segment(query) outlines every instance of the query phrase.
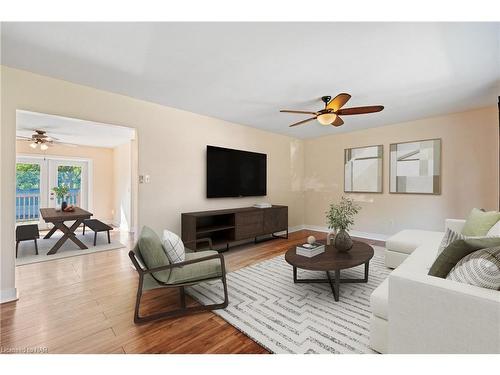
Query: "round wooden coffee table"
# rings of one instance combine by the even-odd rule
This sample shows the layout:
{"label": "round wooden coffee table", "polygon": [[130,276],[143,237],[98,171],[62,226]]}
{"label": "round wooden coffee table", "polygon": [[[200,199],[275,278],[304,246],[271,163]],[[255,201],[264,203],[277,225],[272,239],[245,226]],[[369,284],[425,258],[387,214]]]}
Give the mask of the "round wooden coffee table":
{"label": "round wooden coffee table", "polygon": [[[332,245],[326,245],[324,253],[310,258],[302,256],[296,254],[296,248],[295,246],[287,251],[285,255],[285,259],[289,264],[293,266],[293,275],[294,283],[329,283],[332,289],[335,301],[339,301],[339,287],[341,283],[359,283],[368,281],[369,262],[375,253],[371,245],[358,241],[353,241],[353,247],[347,252],[340,252]],[[347,269],[360,265],[365,264],[364,279],[346,279],[340,278],[340,270]],[[322,271],[326,272],[327,279],[298,279],[297,274],[297,268],[314,271]],[[331,277],[330,271],[334,272],[334,278]]]}

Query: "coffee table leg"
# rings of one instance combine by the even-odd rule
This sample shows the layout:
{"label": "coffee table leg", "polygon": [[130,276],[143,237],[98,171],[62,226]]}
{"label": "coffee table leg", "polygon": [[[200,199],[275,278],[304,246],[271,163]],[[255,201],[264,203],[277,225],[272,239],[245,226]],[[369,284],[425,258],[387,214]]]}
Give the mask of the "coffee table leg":
{"label": "coffee table leg", "polygon": [[369,261],[365,263],[364,281],[364,282],[368,282],[369,266]]}
{"label": "coffee table leg", "polygon": [[293,277],[294,283],[297,283],[297,267],[294,266],[293,269]]}
{"label": "coffee table leg", "polygon": [[331,287],[335,301],[339,301],[339,295],[340,275],[340,271],[336,269],[335,274],[333,282],[329,272],[330,271],[326,271],[327,277]]}

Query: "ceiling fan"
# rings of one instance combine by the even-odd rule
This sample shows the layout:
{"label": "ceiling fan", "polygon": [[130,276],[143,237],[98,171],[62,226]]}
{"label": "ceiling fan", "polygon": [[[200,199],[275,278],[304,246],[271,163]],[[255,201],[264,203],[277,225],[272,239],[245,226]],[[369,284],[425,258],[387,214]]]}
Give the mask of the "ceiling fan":
{"label": "ceiling fan", "polygon": [[380,105],[356,107],[341,109],[350,99],[351,95],[345,93],[341,93],[331,100],[331,96],[324,96],[320,99],[325,103],[325,108],[318,111],[283,110],[279,112],[305,114],[310,114],[314,116],[305,120],[300,121],[290,125],[291,127],[303,124],[313,120],[317,119],[320,124],[325,125],[332,125],[337,127],[343,125],[344,122],[340,116],[349,115],[354,115],[381,112],[385,107]]}
{"label": "ceiling fan", "polygon": [[15,138],[24,141],[31,142],[29,146],[35,149],[39,146],[41,150],[47,150],[49,147],[63,142],[58,142],[58,138],[48,136],[45,130],[35,129],[34,128],[34,132],[31,137],[17,136]]}

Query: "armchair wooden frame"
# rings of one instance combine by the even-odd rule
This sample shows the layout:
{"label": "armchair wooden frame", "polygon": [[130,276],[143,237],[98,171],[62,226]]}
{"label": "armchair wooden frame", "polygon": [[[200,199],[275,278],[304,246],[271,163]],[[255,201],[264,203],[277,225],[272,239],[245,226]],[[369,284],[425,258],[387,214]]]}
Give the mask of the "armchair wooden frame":
{"label": "armchair wooden frame", "polygon": [[[171,318],[195,313],[220,309],[227,307],[229,302],[227,288],[225,262],[222,254],[216,254],[205,257],[167,265],[150,269],[140,266],[142,262],[133,251],[129,251],[129,256],[133,264],[139,275],[139,280],[134,315],[134,323],[138,324],[160,319]],[[149,274],[156,272],[185,266],[190,264],[202,262],[213,259],[220,259],[221,265],[221,276],[202,279],[185,283],[171,284],[161,283],[156,280],[159,285],[168,288],[179,288],[180,296],[180,308],[172,311],[161,312],[144,316],[140,316],[140,305],[143,292],[144,277]],[[224,294],[224,301],[218,304],[204,305],[190,307],[186,307],[185,290],[185,286],[194,285],[206,281],[219,279],[220,278],[223,284]],[[208,242],[211,249],[211,239],[207,238],[203,238],[189,242]]]}

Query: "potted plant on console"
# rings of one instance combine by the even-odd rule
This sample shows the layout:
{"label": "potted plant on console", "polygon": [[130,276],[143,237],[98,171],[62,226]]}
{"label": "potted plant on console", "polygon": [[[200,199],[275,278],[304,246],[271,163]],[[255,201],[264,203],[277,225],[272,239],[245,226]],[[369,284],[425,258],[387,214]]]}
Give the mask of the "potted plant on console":
{"label": "potted plant on console", "polygon": [[348,251],[352,248],[353,244],[352,240],[347,231],[354,223],[354,216],[360,211],[361,207],[355,203],[352,199],[343,196],[338,204],[332,203],[326,216],[330,229],[334,229],[336,232],[334,245],[340,251]]}
{"label": "potted plant on console", "polygon": [[[57,199],[56,204],[56,210],[58,211],[63,210],[63,211],[67,208],[67,203],[64,199],[68,196],[69,190],[68,186],[64,185],[61,185],[53,188],[52,189],[55,194]],[[61,201],[61,205],[59,207],[59,201]]]}

